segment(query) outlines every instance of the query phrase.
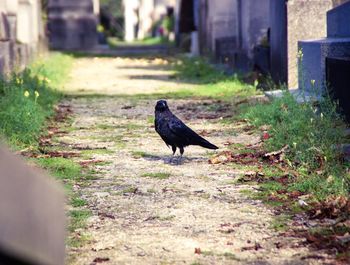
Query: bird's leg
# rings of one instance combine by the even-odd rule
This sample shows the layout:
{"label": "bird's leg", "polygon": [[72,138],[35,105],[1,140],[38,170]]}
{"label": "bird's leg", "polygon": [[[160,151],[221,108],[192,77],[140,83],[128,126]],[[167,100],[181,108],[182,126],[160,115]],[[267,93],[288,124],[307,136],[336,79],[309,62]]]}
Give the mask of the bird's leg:
{"label": "bird's leg", "polygon": [[180,155],[178,160],[178,164],[181,164],[184,151],[184,148],[183,147],[179,147],[180,151]]}
{"label": "bird's leg", "polygon": [[172,163],[174,157],[176,152],[176,146],[172,146],[173,155],[170,160],[170,163]]}

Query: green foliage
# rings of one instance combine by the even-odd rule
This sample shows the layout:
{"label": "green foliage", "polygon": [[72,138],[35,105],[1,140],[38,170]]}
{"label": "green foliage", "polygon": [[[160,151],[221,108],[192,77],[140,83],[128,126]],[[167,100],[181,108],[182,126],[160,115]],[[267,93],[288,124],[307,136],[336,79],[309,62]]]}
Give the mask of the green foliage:
{"label": "green foliage", "polygon": [[118,18],[119,17],[123,17],[124,13],[123,12],[122,4],[122,0],[101,0],[100,3],[101,7],[107,7],[108,9],[114,17]]}
{"label": "green foliage", "polygon": [[47,169],[54,176],[59,179],[66,180],[76,180],[80,178],[81,174],[81,166],[73,161],[69,159],[63,158],[58,158],[60,157],[56,158],[40,158],[36,160],[37,164],[43,168]]}
{"label": "green foliage", "polygon": [[48,58],[43,59],[35,63],[20,73],[14,73],[9,77],[0,80],[0,134],[4,135],[9,143],[15,146],[27,146],[35,143],[39,135],[42,128],[45,124],[46,118],[53,114],[53,105],[63,96],[56,89],[64,80],[69,70],[70,60],[69,56],[58,55],[54,55]]}
{"label": "green foliage", "polygon": [[169,42],[167,38],[163,37],[147,37],[141,40],[136,40],[130,43],[127,43],[120,39],[116,37],[109,37],[108,39],[107,37],[107,42],[110,48],[119,48],[125,46],[143,46],[158,45],[167,44],[171,44],[173,43]]}
{"label": "green foliage", "polygon": [[290,188],[299,190],[303,192],[310,192],[321,198],[333,194],[348,194],[347,185],[349,178],[347,175],[347,167],[343,163],[337,146],[344,142],[343,132],[344,128],[344,124],[341,118],[336,111],[336,106],[329,98],[325,98],[316,106],[310,103],[299,104],[290,93],[286,92],[282,98],[276,99],[270,104],[262,105],[258,105],[247,110],[242,117],[247,118],[254,126],[270,125],[271,129],[269,130],[270,138],[265,141],[265,147],[270,151],[278,150],[287,144],[289,148],[286,155],[287,162],[299,172],[300,176],[296,183],[290,185]]}
{"label": "green foliage", "polygon": [[88,210],[72,210],[69,212],[70,218],[70,223],[69,230],[72,232],[76,230],[77,229],[85,228],[87,219],[91,216],[91,212]]}
{"label": "green foliage", "polygon": [[228,78],[223,72],[218,70],[212,65],[208,61],[208,59],[201,57],[189,58],[185,57],[181,57],[173,64],[176,72],[176,76],[183,80],[188,80],[195,81],[201,83],[212,83],[224,80]]}
{"label": "green foliage", "polygon": [[167,97],[182,98],[192,97],[197,98],[209,98],[225,100],[230,100],[234,98],[239,99],[239,98],[251,96],[257,94],[255,86],[247,84],[240,80],[237,75],[228,76],[209,63],[207,59],[201,57],[193,58],[180,57],[172,64],[175,71],[175,77],[179,79],[193,84],[194,85],[171,93],[167,93]]}

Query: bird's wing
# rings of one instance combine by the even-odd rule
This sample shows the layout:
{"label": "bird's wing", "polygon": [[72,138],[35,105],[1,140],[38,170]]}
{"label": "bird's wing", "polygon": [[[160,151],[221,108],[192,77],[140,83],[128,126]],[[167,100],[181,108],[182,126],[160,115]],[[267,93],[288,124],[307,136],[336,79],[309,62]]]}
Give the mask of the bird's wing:
{"label": "bird's wing", "polygon": [[174,116],[168,123],[169,130],[174,134],[176,138],[182,142],[184,146],[191,145],[199,145],[206,148],[213,149],[218,149],[218,147],[212,144],[202,137],[195,132],[187,126],[180,120],[175,116]]}
{"label": "bird's wing", "polygon": [[174,135],[183,140],[186,144],[186,145],[191,144],[197,144],[197,143],[202,141],[203,138],[196,133],[182,122],[182,121],[175,117],[169,121],[168,126],[170,130]]}

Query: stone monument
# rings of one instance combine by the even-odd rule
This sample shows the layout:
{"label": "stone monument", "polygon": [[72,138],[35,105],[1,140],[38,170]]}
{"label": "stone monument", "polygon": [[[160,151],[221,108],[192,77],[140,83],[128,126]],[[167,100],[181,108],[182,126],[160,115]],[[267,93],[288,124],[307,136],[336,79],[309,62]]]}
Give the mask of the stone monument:
{"label": "stone monument", "polygon": [[97,44],[98,39],[97,28],[98,18],[96,8],[98,1],[88,0],[49,0],[48,9],[48,22],[49,40],[50,48],[60,50],[86,50],[94,48]]}

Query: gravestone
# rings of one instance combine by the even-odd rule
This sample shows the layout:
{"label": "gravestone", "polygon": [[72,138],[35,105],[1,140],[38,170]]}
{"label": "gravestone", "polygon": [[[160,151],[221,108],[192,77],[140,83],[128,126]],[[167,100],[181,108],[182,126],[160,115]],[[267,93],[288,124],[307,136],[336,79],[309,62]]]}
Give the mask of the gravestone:
{"label": "gravestone", "polygon": [[350,97],[350,91],[349,87],[350,81],[350,57],[346,58],[337,58],[327,57],[326,60],[326,78],[328,87],[327,87],[330,94],[339,104],[339,110],[345,117],[348,123],[350,121],[350,104],[347,103]]}
{"label": "gravestone", "polygon": [[[317,93],[321,94],[325,91],[327,83],[326,78],[326,57],[335,57],[339,58],[346,57],[350,57],[350,31],[349,27],[350,23],[350,2],[347,2],[327,12],[327,38],[316,40],[299,41],[298,45],[303,54],[303,58],[299,64],[299,72],[303,74],[299,78],[299,88],[303,88],[307,91],[312,91],[317,89]],[[311,80],[315,80],[315,84],[311,83]]]}
{"label": "gravestone", "polygon": [[0,236],[0,264],[8,265],[13,264],[32,265],[36,264],[49,265],[63,265],[65,256],[65,227],[64,198],[63,193],[59,187],[49,178],[37,170],[29,167],[19,158],[13,155],[2,147],[0,147],[0,177],[1,181],[0,190],[0,225],[1,229]]}
{"label": "gravestone", "polygon": [[92,0],[81,0],[77,1],[65,0],[49,0],[48,9],[48,19],[49,41],[51,49],[66,50],[77,50],[81,49],[85,50],[94,48],[97,44],[98,37],[97,30],[97,25],[98,19],[96,14],[94,14],[94,5]]}

